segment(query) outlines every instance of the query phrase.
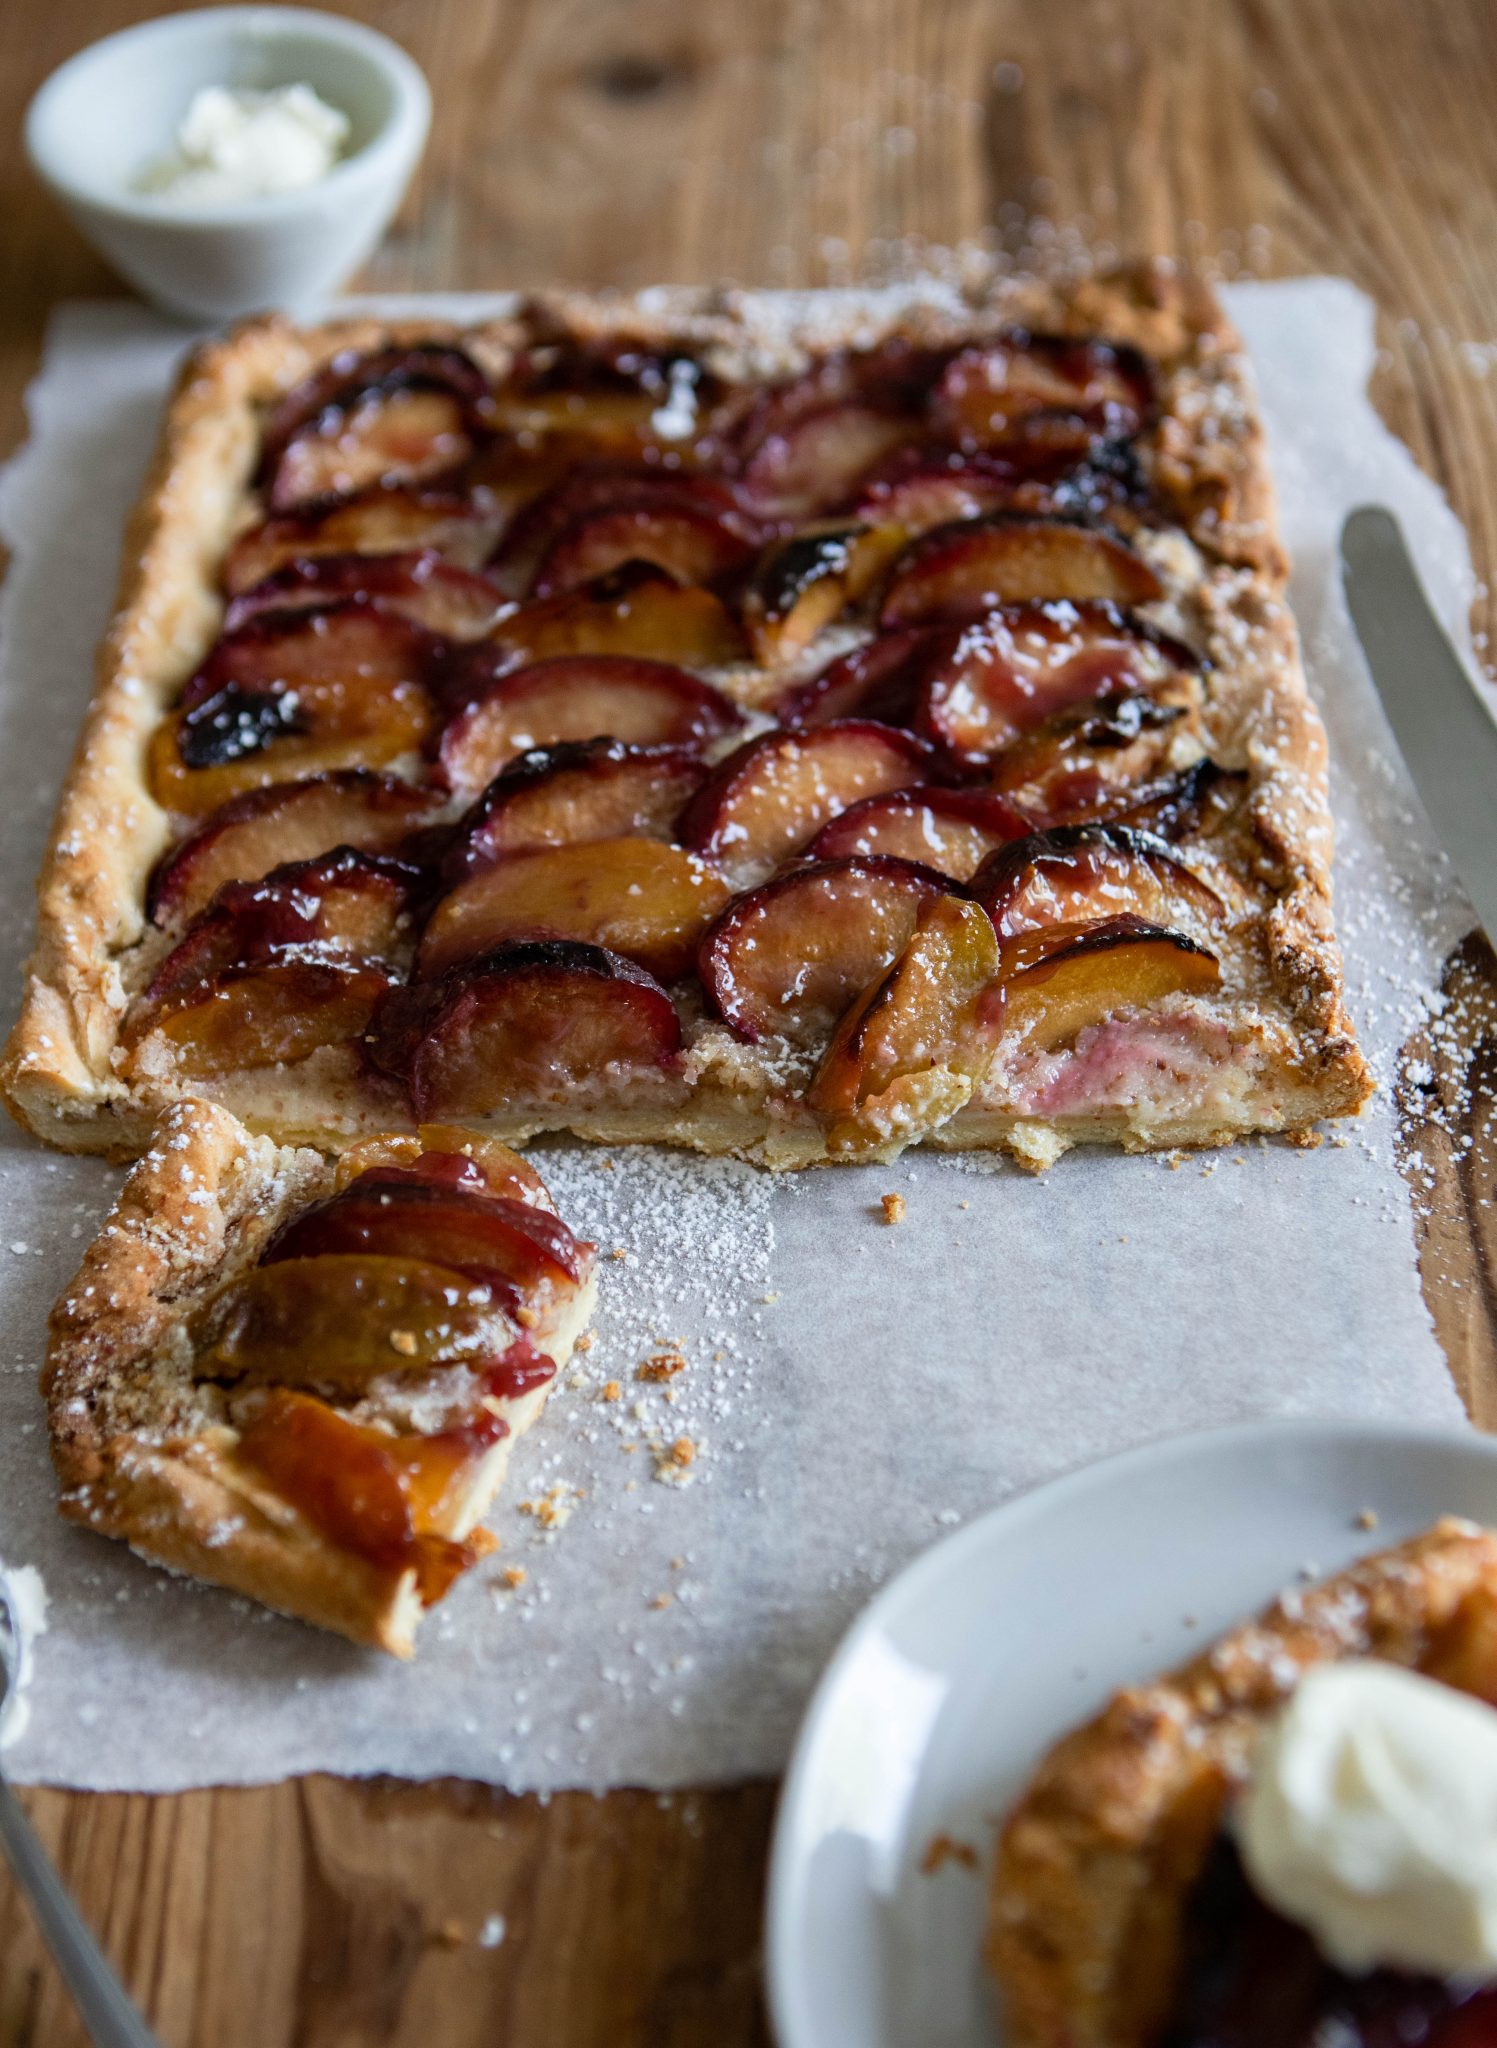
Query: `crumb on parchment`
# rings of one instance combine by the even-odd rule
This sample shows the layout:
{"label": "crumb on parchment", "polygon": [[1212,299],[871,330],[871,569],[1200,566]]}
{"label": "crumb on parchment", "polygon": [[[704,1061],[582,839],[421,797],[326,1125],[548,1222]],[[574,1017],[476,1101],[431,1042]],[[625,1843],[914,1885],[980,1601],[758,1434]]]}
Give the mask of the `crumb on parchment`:
{"label": "crumb on parchment", "polygon": [[884,1222],[889,1225],[897,1225],[904,1220],[907,1208],[904,1196],[896,1192],[889,1192],[880,1197]]}
{"label": "crumb on parchment", "polygon": [[944,1833],[937,1833],[928,1843],[920,1863],[921,1875],[935,1875],[949,1863],[954,1863],[966,1870],[975,1871],[979,1865],[978,1853],[972,1845]]}

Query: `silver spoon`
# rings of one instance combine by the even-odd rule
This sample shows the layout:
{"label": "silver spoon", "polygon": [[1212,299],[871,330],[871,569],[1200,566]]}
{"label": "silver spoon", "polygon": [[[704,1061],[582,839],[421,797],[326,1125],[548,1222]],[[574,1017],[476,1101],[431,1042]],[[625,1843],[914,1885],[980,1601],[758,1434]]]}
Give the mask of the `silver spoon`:
{"label": "silver spoon", "polygon": [[[9,1787],[0,1772],[0,1844],[25,1895],[96,2048],[159,2048],[158,2041],[135,2009],[53,1867]],[[0,1714],[19,1675],[20,1637],[6,1588],[0,1580]]]}

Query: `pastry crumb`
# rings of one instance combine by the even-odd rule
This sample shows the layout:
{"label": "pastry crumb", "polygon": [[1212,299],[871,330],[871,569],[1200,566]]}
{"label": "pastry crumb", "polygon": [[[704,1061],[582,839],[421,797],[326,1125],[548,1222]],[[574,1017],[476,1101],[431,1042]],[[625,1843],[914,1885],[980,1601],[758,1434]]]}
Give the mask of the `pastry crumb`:
{"label": "pastry crumb", "polygon": [[655,1611],[664,1610],[673,1604],[674,1596],[668,1592],[663,1592],[653,1597],[648,1603],[649,1607]]}
{"label": "pastry crumb", "polygon": [[414,1357],[418,1349],[417,1340],[414,1333],[408,1330],[396,1328],[389,1332],[389,1343],[396,1352],[405,1357]]}
{"label": "pastry crumb", "polygon": [[592,1348],[594,1341],[594,1335],[590,1330],[586,1330],[579,1334],[574,1343],[574,1349],[578,1352],[583,1353],[588,1351]]}
{"label": "pastry crumb", "polygon": [[510,1589],[516,1589],[527,1581],[528,1574],[525,1567],[513,1564],[504,1568],[499,1575],[499,1583]]}
{"label": "pastry crumb", "polygon": [[1377,1529],[1379,1522],[1379,1518],[1376,1512],[1370,1508],[1364,1508],[1355,1516],[1355,1527],[1365,1531],[1371,1531]]}
{"label": "pastry crumb", "polygon": [[922,1875],[934,1875],[949,1863],[955,1863],[963,1869],[976,1871],[979,1864],[978,1853],[972,1845],[944,1833],[937,1833],[928,1843],[919,1866]]}
{"label": "pastry crumb", "polygon": [[623,1246],[615,1246],[610,1252],[609,1256],[611,1260],[621,1262],[627,1259],[628,1253],[627,1248]]}
{"label": "pastry crumb", "polygon": [[648,1382],[666,1382],[686,1369],[687,1361],[678,1349],[654,1353],[637,1367],[637,1379]]}
{"label": "pastry crumb", "polygon": [[880,1199],[884,1222],[889,1225],[897,1225],[905,1219],[907,1208],[905,1198],[897,1192],[885,1193]]}
{"label": "pastry crumb", "polygon": [[617,1403],[622,1397],[622,1383],[616,1379],[611,1379],[606,1382],[601,1390],[601,1399],[606,1403]]}
{"label": "pastry crumb", "polygon": [[558,1481],[545,1494],[518,1503],[518,1511],[530,1516],[544,1529],[549,1531],[561,1528],[570,1520],[581,1500],[585,1497],[581,1490]]}

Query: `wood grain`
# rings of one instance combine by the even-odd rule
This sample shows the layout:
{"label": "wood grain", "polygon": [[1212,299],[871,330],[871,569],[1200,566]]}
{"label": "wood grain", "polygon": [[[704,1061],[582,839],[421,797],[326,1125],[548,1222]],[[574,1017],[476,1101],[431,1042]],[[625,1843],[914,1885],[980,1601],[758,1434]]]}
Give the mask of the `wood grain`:
{"label": "wood grain", "polygon": [[[1383,312],[1376,396],[1386,418],[1450,495],[1489,583],[1497,552],[1497,22],[1489,0],[1067,0],[370,0],[344,9],[403,40],[432,76],[439,116],[420,180],[366,282],[396,288],[720,280],[805,285],[897,270],[930,246],[982,240],[1021,255],[1077,245],[1172,254],[1231,275],[1339,271],[1373,294]],[[662,1802],[640,1793],[525,1801],[474,1789],[314,1780],[161,1799],[32,1792],[32,1815],[168,2048],[459,2048],[502,2040],[508,2048],[734,2048],[766,2039],[756,1984],[761,1891],[772,1794],[764,1785]],[[1404,1107],[1426,1295],[1456,1378],[1479,1421],[1497,1423],[1497,1150],[1491,1127],[1497,1067],[1497,983],[1486,947],[1472,941],[1450,969],[1460,1021],[1429,1046],[1431,1078]],[[0,447],[15,442],[48,308],[60,297],[118,289],[25,173],[17,127],[28,94],[75,47],[158,9],[135,0],[9,0],[0,93]],[[14,1891],[0,1881],[0,2048],[76,2048],[83,2039]],[[475,1937],[497,1913],[506,1938],[486,1948]],[[1492,600],[1484,591],[1476,630],[1491,630]]]}

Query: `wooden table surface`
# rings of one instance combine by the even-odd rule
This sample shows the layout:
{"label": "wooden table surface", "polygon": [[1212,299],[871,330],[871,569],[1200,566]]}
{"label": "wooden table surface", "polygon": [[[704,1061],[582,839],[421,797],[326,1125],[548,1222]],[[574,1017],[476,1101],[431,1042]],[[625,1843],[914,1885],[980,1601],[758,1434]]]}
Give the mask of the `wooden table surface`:
{"label": "wooden table surface", "polygon": [[[1384,312],[1377,402],[1466,522],[1480,576],[1497,577],[1497,15],[1487,0],[819,0],[366,0],[347,9],[405,42],[435,86],[436,129],[418,184],[365,282],[390,289],[720,280],[801,285],[855,279],[921,246],[987,238],[1020,253],[1077,239],[1124,253],[1165,252],[1233,276],[1341,272],[1372,294]],[[314,1780],[156,1798],[32,1792],[26,1805],[167,2048],[458,2048],[503,2042],[510,2048],[733,2048],[767,2039],[758,1986],[762,1881],[774,1788],[523,1800],[475,1788]],[[1426,1294],[1458,1383],[1480,1421],[1497,1411],[1497,1149],[1486,1132],[1497,1074],[1497,989],[1484,946],[1473,940],[1451,966],[1470,1049],[1440,1046],[1433,1079],[1405,1117]],[[6,0],[0,111],[0,449],[15,444],[49,306],[64,297],[119,289],[28,177],[18,138],[24,101],[54,65],[95,36],[160,10],[145,0]],[[84,2039],[16,1893],[0,1878],[0,2048],[73,2048]],[[477,1929],[494,1912],[508,1923],[502,1946],[480,1946]]]}

